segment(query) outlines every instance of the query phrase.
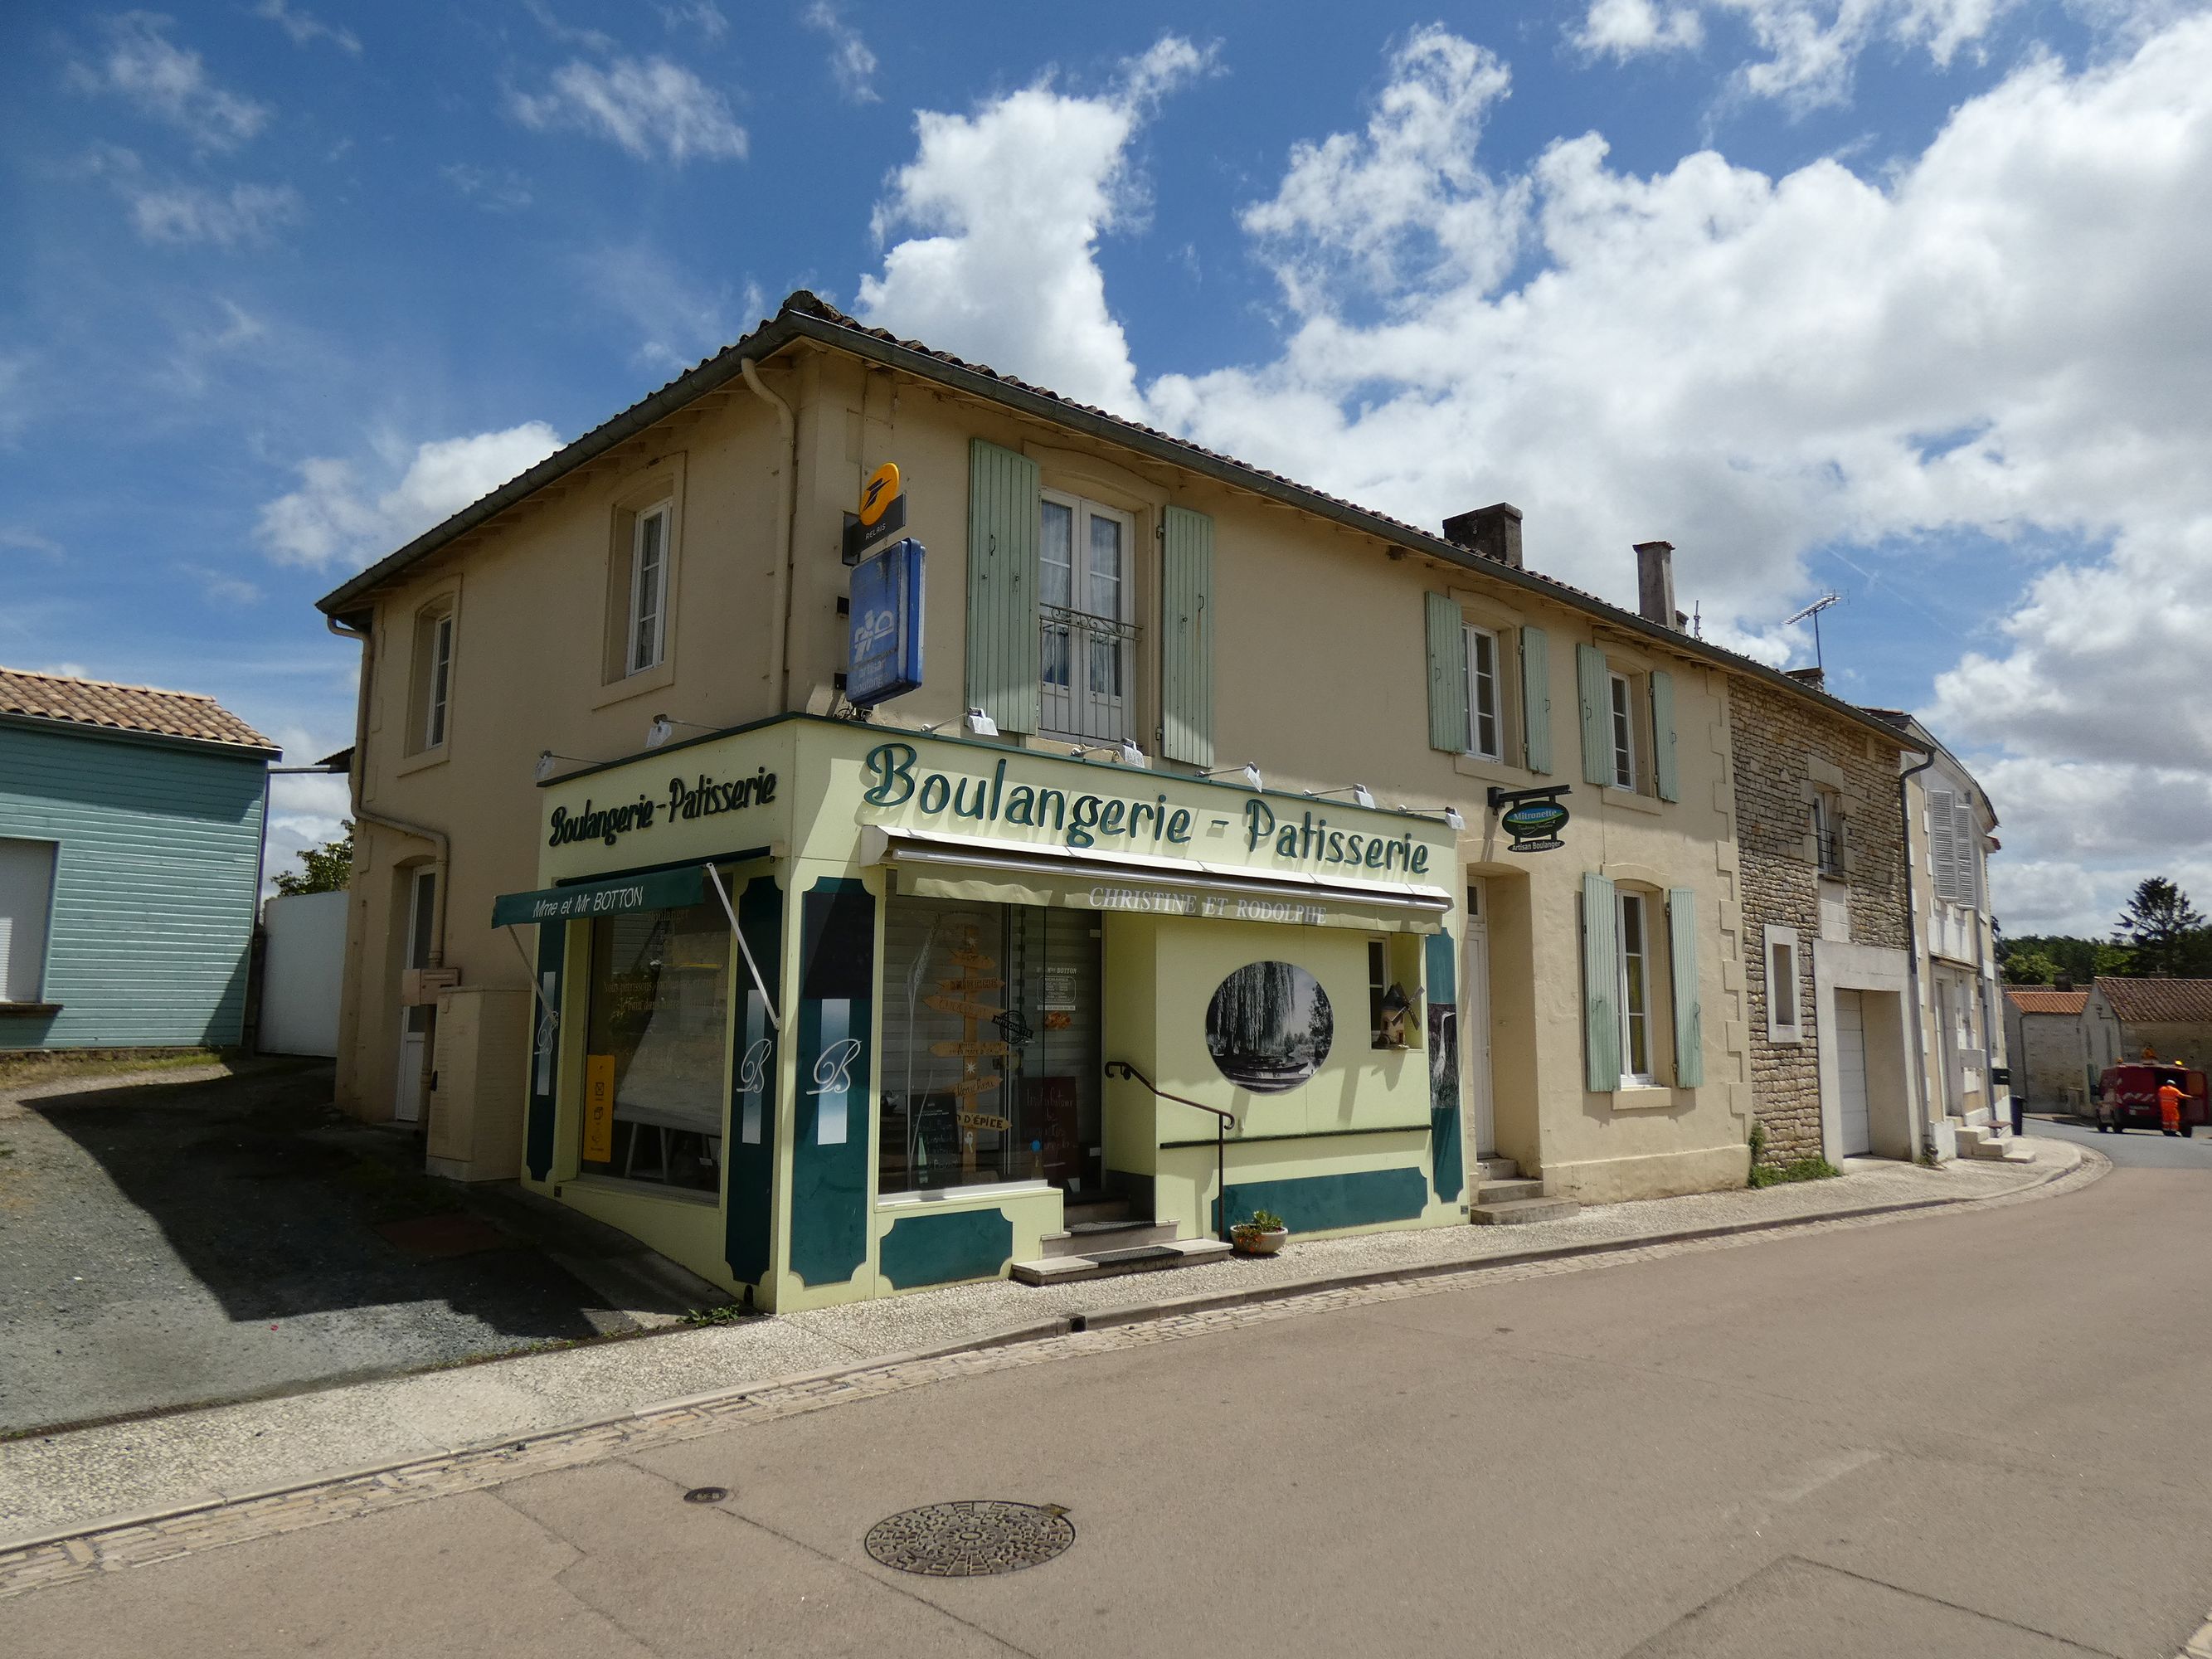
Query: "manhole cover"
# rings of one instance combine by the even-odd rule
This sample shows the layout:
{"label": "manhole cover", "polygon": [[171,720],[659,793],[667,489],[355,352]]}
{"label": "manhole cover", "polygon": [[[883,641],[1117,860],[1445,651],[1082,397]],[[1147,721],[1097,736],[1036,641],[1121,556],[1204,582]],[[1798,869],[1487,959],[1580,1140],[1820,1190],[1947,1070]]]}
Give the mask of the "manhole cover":
{"label": "manhole cover", "polygon": [[880,1564],[902,1572],[941,1577],[996,1575],[1018,1571],[1053,1559],[1073,1542],[1076,1532],[1063,1507],[997,1500],[965,1500],[931,1504],[896,1514],[875,1524],[864,1540],[866,1552]]}

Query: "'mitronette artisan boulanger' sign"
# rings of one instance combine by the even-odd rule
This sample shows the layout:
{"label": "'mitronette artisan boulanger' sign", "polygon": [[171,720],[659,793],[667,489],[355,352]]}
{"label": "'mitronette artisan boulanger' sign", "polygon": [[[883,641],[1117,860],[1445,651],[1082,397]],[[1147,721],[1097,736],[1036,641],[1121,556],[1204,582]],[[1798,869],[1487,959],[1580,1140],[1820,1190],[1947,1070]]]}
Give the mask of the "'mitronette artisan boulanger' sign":
{"label": "'mitronette artisan boulanger' sign", "polygon": [[[888,809],[911,805],[921,817],[943,818],[949,828],[1007,826],[1046,832],[1070,848],[1133,851],[1188,846],[1195,828],[1208,827],[1206,815],[1172,803],[1164,791],[1143,798],[1039,786],[1008,779],[1009,757],[998,759],[988,776],[924,769],[915,745],[889,742],[869,750],[863,762],[869,786],[861,798],[867,805]],[[1238,812],[1246,853],[1316,868],[1361,869],[1405,878],[1428,873],[1431,850],[1408,834],[1378,834],[1372,829],[1331,828],[1327,816],[1304,810],[1295,820],[1279,815],[1265,799],[1245,800]]]}
{"label": "'mitronette artisan boulanger' sign", "polygon": [[595,840],[612,848],[620,836],[635,830],[649,829],[661,817],[691,819],[772,804],[776,793],[777,776],[763,766],[750,777],[723,782],[702,773],[690,781],[680,776],[670,779],[665,800],[657,800],[641,793],[635,800],[601,807],[587,798],[579,812],[556,806],[550,816],[549,848]]}

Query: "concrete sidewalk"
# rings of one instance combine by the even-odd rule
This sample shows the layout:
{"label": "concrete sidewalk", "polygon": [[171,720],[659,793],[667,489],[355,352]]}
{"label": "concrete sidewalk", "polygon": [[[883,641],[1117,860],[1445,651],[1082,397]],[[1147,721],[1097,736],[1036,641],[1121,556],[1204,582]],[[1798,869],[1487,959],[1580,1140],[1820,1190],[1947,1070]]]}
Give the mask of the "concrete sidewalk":
{"label": "concrete sidewalk", "polygon": [[680,1331],[0,1444],[0,1544],[89,1528],[118,1516],[165,1511],[623,1417],[661,1402],[881,1364],[897,1357],[977,1347],[1066,1330],[1073,1319],[1100,1326],[1376,1279],[1459,1272],[1882,1212],[1932,1209],[2013,1197],[2055,1181],[2081,1165],[2083,1149],[2045,1139],[2032,1165],[1960,1163],[1937,1170],[1855,1159],[1842,1180],[1593,1207],[1567,1220],[1522,1228],[1450,1228],[1294,1243],[1273,1261],[1231,1260],[1169,1273],[1031,1289],[1000,1280],[728,1326]]}

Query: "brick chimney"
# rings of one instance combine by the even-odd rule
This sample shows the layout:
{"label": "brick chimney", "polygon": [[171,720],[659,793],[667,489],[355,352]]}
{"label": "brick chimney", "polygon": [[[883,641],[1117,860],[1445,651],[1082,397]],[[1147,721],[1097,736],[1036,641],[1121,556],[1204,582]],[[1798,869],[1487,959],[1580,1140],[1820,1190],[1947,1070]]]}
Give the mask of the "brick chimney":
{"label": "brick chimney", "polygon": [[1522,513],[1510,503],[1500,502],[1447,519],[1442,526],[1444,538],[1481,556],[1518,568],[1523,566],[1522,536]]}
{"label": "brick chimney", "polygon": [[2054,988],[2061,992],[2070,992],[2074,988],[2071,977],[2063,972],[2055,975]]}
{"label": "brick chimney", "polygon": [[1784,670],[1785,676],[1814,690],[1826,691],[1824,668],[1817,667]]}
{"label": "brick chimney", "polygon": [[1639,615],[1662,626],[1676,629],[1678,614],[1674,605],[1672,566],[1673,544],[1664,541],[1652,541],[1634,545],[1638,559]]}

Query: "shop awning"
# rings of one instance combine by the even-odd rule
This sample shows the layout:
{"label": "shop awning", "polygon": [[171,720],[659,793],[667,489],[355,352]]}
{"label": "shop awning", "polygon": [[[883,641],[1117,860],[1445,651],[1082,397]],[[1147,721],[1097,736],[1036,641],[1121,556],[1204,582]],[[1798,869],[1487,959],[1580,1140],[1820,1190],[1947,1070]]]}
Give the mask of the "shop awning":
{"label": "shop awning", "polygon": [[1329,882],[1295,872],[1273,872],[1235,866],[1102,854],[1036,844],[937,836],[901,829],[867,825],[863,833],[862,862],[888,864],[899,873],[899,890],[929,896],[1091,909],[1422,933],[1439,932],[1451,906],[1444,888]]}
{"label": "shop awning", "polygon": [[493,927],[559,921],[649,910],[684,908],[702,902],[704,894],[703,866],[691,866],[497,896],[495,902]]}

